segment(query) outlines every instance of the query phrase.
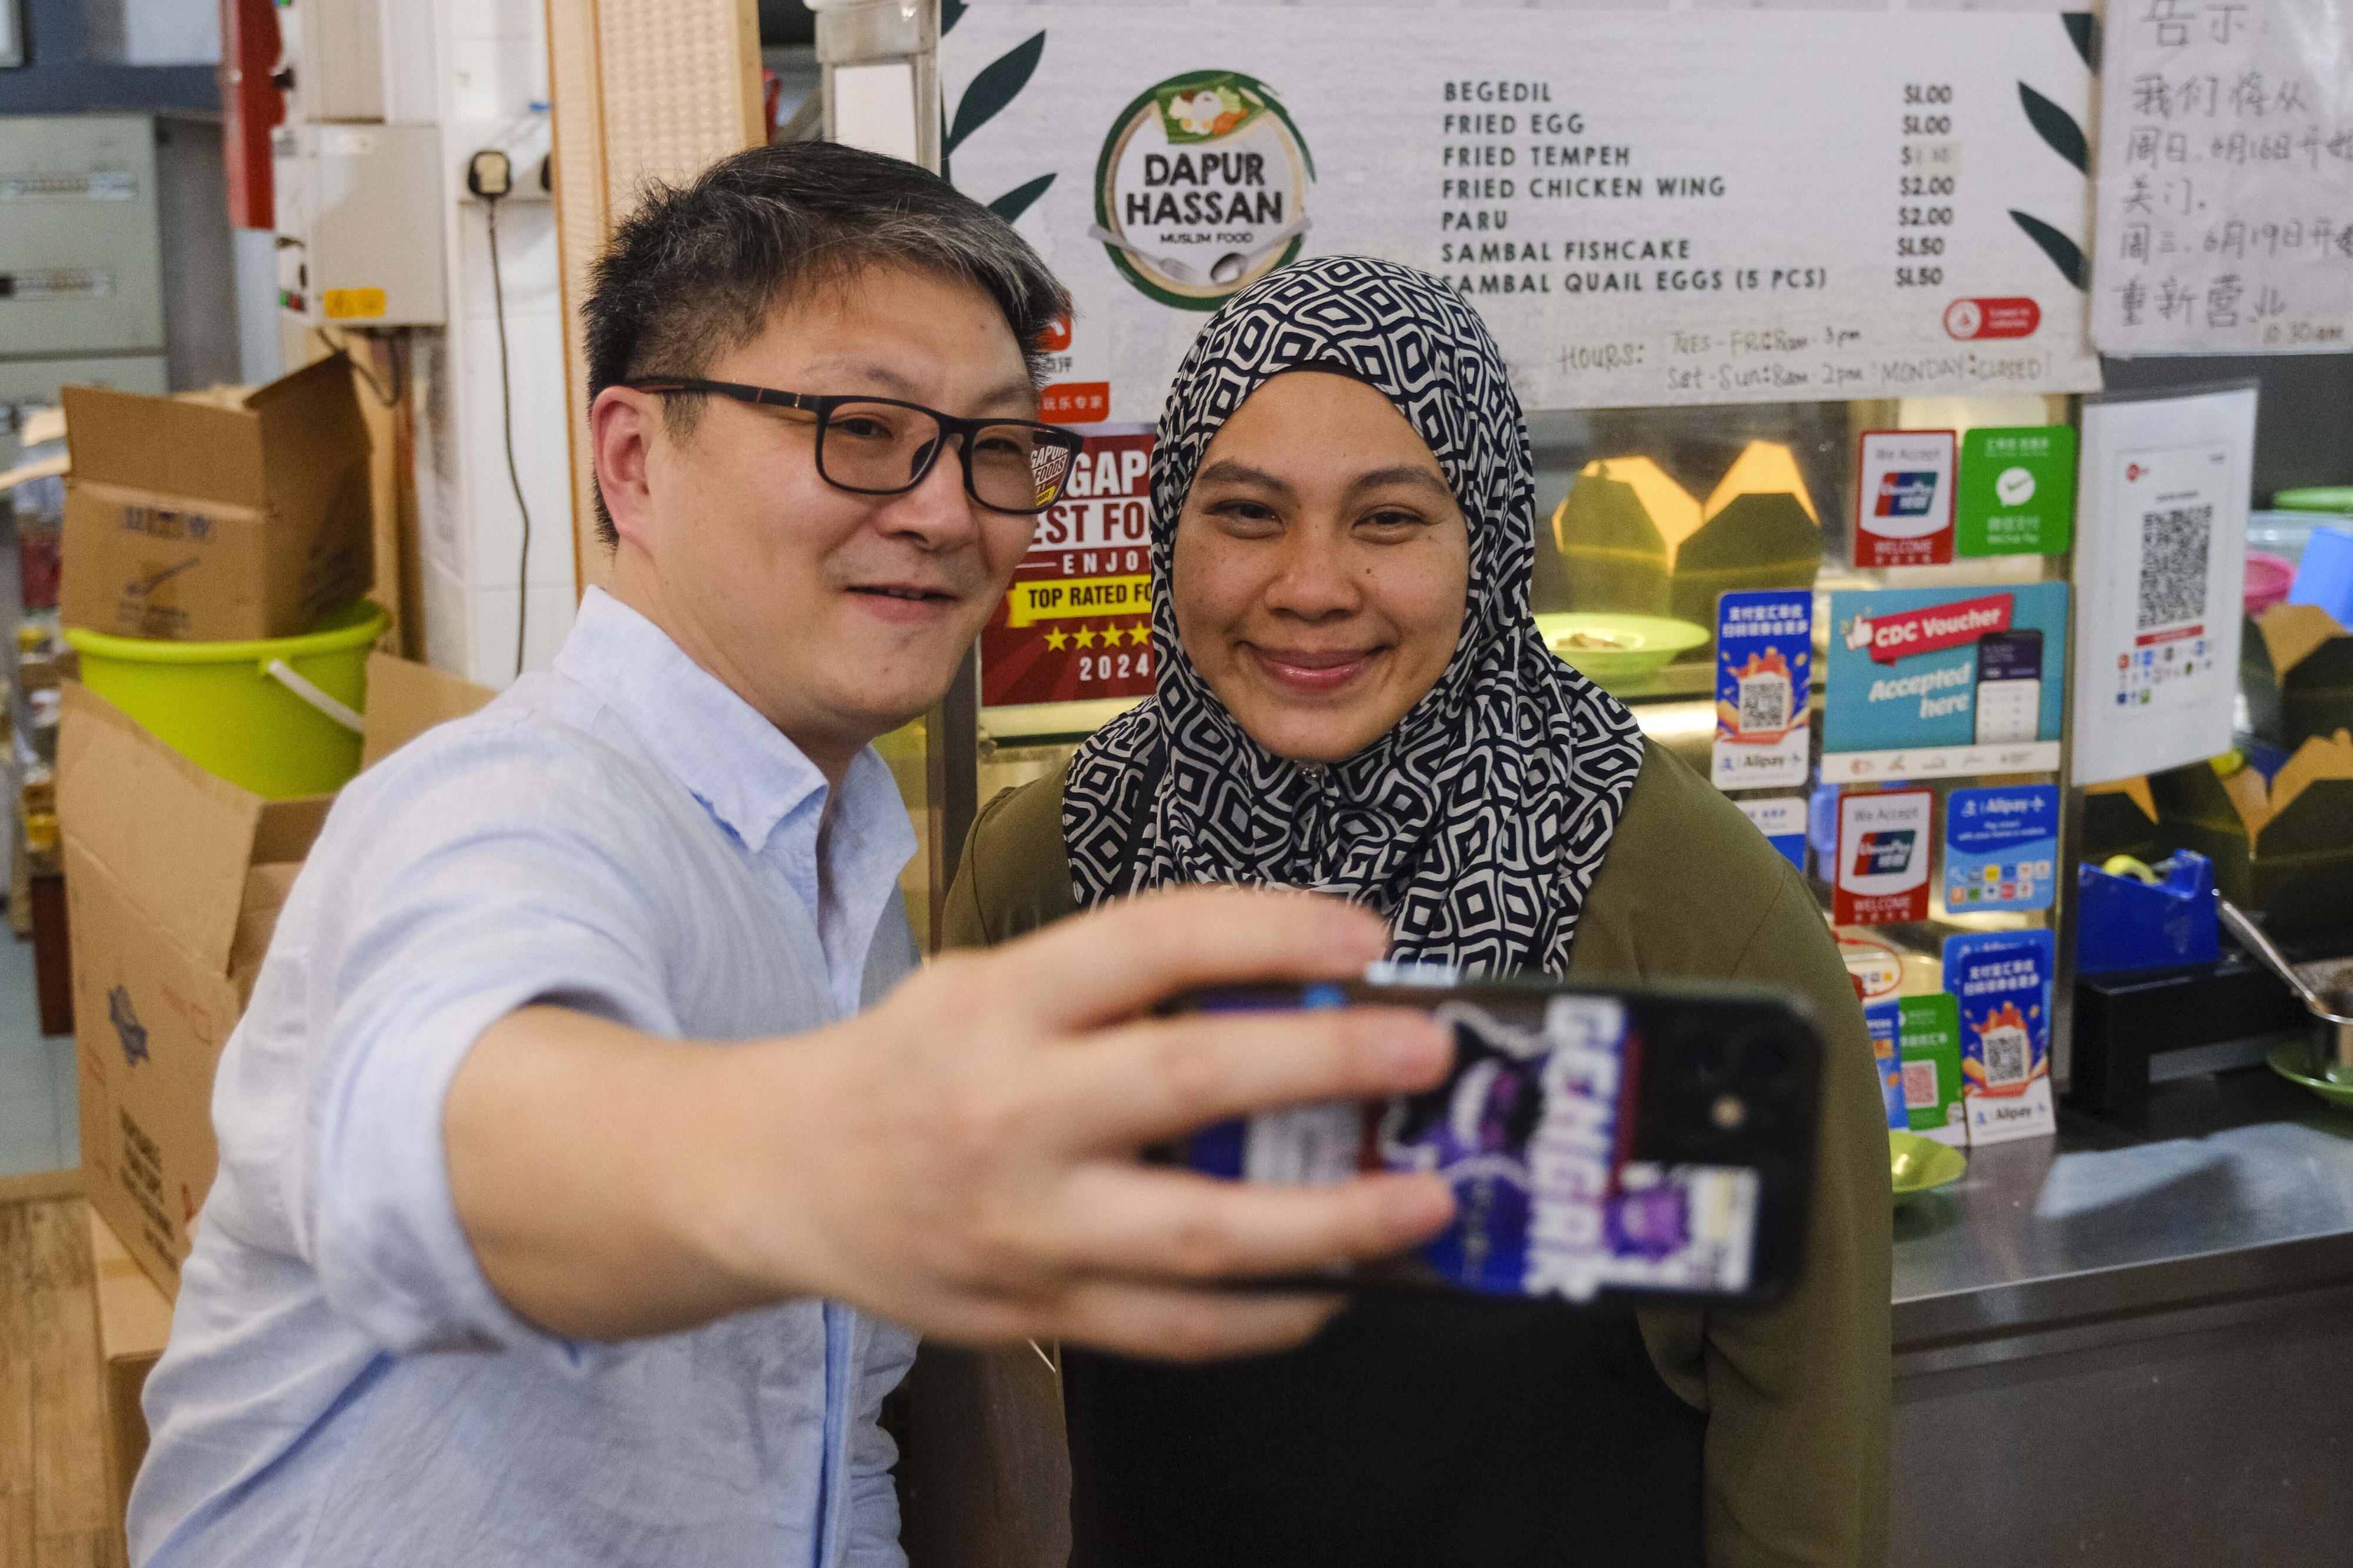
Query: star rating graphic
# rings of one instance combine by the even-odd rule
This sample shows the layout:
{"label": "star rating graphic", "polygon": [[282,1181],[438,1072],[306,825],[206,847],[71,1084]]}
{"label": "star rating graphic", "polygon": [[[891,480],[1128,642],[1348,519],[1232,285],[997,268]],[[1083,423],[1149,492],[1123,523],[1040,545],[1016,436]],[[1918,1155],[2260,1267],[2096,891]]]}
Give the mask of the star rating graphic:
{"label": "star rating graphic", "polygon": [[1060,626],[1049,627],[1041,636],[1047,651],[1060,652],[1071,648],[1090,649],[1099,645],[1107,649],[1119,647],[1124,640],[1129,646],[1142,647],[1149,646],[1152,637],[1150,623],[1146,617],[1124,627],[1113,621],[1099,628],[1087,622],[1081,622],[1073,628]]}

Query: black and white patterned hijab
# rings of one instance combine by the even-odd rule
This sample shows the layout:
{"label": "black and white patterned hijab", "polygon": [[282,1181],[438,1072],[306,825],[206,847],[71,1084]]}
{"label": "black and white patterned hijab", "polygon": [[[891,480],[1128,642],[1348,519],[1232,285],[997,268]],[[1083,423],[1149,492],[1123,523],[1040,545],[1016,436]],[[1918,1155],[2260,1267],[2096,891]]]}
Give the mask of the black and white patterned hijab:
{"label": "black and white patterned hijab", "polygon": [[[1071,761],[1061,817],[1077,902],[1082,909],[1121,892],[1170,884],[1231,883],[1305,887],[1345,896],[1389,918],[1396,958],[1456,963],[1471,973],[1566,969],[1578,915],[1641,765],[1642,737],[1630,711],[1547,650],[1531,618],[1533,470],[1523,416],[1500,353],[1481,319],[1438,279],[1406,266],[1361,258],[1322,258],[1280,270],[1230,300],[1206,325],[1177,371],[1151,463],[1155,696],[1102,729]],[[1471,557],[1467,613],[1455,653],[1435,685],[1377,743],[1329,767],[1303,766],[1272,755],[1250,738],[1200,677],[1179,644],[1171,595],[1173,542],[1183,504],[1211,437],[1256,387],[1284,370],[1345,367],[1388,397],[1429,445],[1467,518]]]}

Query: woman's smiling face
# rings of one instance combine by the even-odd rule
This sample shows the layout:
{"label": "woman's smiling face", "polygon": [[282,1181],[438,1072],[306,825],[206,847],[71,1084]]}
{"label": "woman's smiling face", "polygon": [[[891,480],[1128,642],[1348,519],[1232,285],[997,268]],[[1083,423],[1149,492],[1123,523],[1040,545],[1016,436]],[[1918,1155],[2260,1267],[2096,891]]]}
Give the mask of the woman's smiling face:
{"label": "woman's smiling face", "polygon": [[1374,744],[1435,684],[1452,656],[1465,616],[1470,564],[1467,521],[1429,447],[1383,394],[1345,375],[1305,371],[1278,374],[1256,389],[1211,439],[1182,510],[1174,543],[1172,597],[1179,637],[1196,669],[1250,737],[1271,752],[1299,762],[1334,763]]}

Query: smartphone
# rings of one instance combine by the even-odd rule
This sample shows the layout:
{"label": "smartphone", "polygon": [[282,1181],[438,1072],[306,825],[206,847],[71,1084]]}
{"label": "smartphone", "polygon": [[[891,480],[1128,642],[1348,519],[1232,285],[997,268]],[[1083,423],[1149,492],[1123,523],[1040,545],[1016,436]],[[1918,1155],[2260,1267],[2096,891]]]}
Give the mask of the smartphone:
{"label": "smartphone", "polygon": [[1975,692],[1975,742],[1982,745],[2036,741],[2041,710],[2043,635],[2040,629],[2014,629],[1987,634],[1978,644],[1978,681]]}
{"label": "smartphone", "polygon": [[[1446,1080],[1427,1092],[1381,1102],[1327,1102],[1219,1123],[1153,1154],[1208,1175],[1256,1182],[1331,1184],[1365,1172],[1435,1172],[1455,1189],[1459,1216],[1448,1230],[1412,1252],[1351,1270],[1338,1281],[1355,1289],[1451,1290],[1585,1305],[1607,1300],[1736,1307],[1769,1303],[1791,1286],[1799,1267],[1811,1175],[1821,1044],[1800,1004],[1769,992],[1710,988],[1599,989],[1533,979],[1452,983],[1426,966],[1377,966],[1365,982],[1228,986],[1185,994],[1165,1011],[1261,1012],[1367,1005],[1426,1008],[1452,1030],[1455,1062]],[[1335,1278],[1266,1282],[1331,1289]]]}

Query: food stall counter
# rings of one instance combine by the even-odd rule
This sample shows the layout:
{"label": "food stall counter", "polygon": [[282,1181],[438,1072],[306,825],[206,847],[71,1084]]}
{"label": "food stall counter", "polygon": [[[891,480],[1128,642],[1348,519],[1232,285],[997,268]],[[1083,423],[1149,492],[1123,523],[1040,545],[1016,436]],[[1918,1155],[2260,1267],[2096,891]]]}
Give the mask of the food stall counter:
{"label": "food stall counter", "polygon": [[1927,1564],[1986,1562],[2316,1561],[2316,1542],[2345,1541],[2353,1526],[2353,1493],[2332,1483],[2346,1459],[2345,1392],[2353,1386],[2353,1119],[2257,1066],[2157,1087],[2146,1113],[2125,1124],[2062,1111],[2059,1135],[1974,1148],[1963,1180],[1895,1212],[1894,1308],[1896,1421],[1892,1563]]}

